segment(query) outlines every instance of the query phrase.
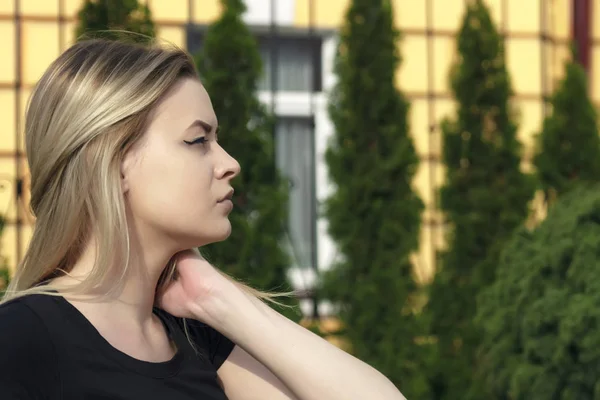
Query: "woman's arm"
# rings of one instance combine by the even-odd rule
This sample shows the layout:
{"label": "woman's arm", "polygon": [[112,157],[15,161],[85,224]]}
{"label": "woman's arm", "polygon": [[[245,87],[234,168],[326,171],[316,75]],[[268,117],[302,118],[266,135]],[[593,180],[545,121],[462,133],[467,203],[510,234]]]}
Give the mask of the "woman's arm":
{"label": "woman's arm", "polygon": [[221,326],[214,327],[238,345],[218,372],[228,396],[233,400],[267,399],[280,400],[294,399],[305,400],[406,400],[396,387],[383,375],[373,368],[284,317],[257,299],[248,296],[245,301],[232,308],[228,315],[221,318]]}
{"label": "woman's arm", "polygon": [[286,400],[290,399],[307,400],[406,400],[403,396],[387,378],[370,366],[339,349],[318,336],[287,319],[251,295],[232,279],[228,278],[200,256],[197,251],[184,251],[177,256],[178,278],[159,294],[157,302],[166,311],[181,318],[189,318],[198,320],[217,330],[238,345],[217,371],[226,392],[232,400]]}

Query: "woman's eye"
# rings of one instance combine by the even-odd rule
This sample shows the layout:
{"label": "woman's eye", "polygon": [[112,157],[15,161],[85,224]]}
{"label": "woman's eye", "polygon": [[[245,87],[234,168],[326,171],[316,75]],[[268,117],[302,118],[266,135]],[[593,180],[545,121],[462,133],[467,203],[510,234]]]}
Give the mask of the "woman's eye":
{"label": "woman's eye", "polygon": [[185,143],[189,145],[200,144],[204,144],[207,142],[206,137],[200,137],[196,139],[195,139],[192,141],[188,141],[184,140]]}

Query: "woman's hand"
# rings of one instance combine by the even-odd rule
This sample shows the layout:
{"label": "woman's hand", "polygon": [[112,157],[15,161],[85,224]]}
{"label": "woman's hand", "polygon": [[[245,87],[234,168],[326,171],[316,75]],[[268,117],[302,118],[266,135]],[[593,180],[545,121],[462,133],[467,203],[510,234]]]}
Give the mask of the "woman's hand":
{"label": "woman's hand", "polygon": [[216,329],[224,323],[229,313],[235,305],[248,300],[246,296],[234,281],[226,277],[200,255],[196,249],[191,249],[179,253],[175,255],[177,274],[177,279],[169,284],[164,291],[157,293],[157,305],[174,316],[199,320]]}

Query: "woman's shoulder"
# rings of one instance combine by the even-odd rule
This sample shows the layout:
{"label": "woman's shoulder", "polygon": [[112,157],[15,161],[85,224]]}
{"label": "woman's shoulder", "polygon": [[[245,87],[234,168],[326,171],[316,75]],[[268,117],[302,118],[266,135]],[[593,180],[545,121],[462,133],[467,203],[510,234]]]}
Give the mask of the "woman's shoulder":
{"label": "woman's shoulder", "polygon": [[37,314],[33,309],[31,305],[31,296],[25,296],[12,300],[8,301],[0,305],[0,334],[5,335],[12,334],[13,336],[17,336],[19,332],[24,333],[39,327],[42,322]]}
{"label": "woman's shoulder", "polygon": [[[53,343],[50,338],[43,320],[35,310],[35,305],[48,300],[34,298],[27,296],[4,303],[0,306],[0,387],[6,388],[9,394],[8,398],[12,398],[11,395],[30,395],[32,390],[50,393],[54,390],[54,384],[56,376],[56,355]],[[30,387],[31,382],[38,382],[35,388]]]}
{"label": "woman's shoulder", "polygon": [[[51,345],[44,322],[37,309],[40,304],[47,300],[39,298],[42,296],[32,295],[18,298],[7,302],[0,305],[0,338],[1,358],[5,359],[4,355],[16,352],[23,356],[27,353],[35,351],[39,352],[45,347]],[[44,355],[43,351],[40,355]]]}

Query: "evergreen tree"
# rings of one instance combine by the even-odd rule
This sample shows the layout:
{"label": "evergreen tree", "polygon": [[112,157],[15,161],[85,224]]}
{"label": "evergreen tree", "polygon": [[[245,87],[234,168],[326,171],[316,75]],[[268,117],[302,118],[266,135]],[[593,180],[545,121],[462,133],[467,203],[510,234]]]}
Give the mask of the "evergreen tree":
{"label": "evergreen tree", "polygon": [[127,31],[143,35],[145,36],[128,36],[131,40],[145,42],[150,38],[155,36],[155,28],[149,7],[145,4],[141,4],[138,0],[121,0],[117,1],[107,0],[86,0],[78,14],[79,23],[76,29],[76,37],[79,39],[87,39],[86,34],[93,33],[93,37],[101,37],[109,39],[120,39],[124,37],[124,33],[116,31]]}
{"label": "evergreen tree", "polygon": [[221,16],[209,28],[205,36],[203,50],[196,57],[197,65],[219,121],[221,134],[219,140],[221,146],[238,160],[242,168],[241,173],[233,182],[235,194],[233,199],[235,206],[230,216],[233,229],[231,235],[226,241],[210,245],[205,248],[208,258],[228,274],[262,290],[289,291],[291,287],[287,279],[290,260],[281,242],[284,235],[287,218],[287,187],[277,170],[274,149],[272,118],[268,115],[256,96],[257,86],[262,66],[257,42],[241,18],[246,6],[241,0],[221,0],[223,8]]}
{"label": "evergreen tree", "polygon": [[[435,399],[482,399],[487,397],[482,393],[474,374],[477,368],[476,352],[480,338],[480,331],[473,323],[478,292],[493,281],[499,250],[512,232],[523,223],[528,214],[528,202],[533,197],[534,188],[533,179],[520,170],[521,146],[517,138],[517,126],[513,120],[509,102],[512,93],[504,58],[503,42],[492,21],[488,9],[482,0],[469,2],[457,39],[457,46],[460,57],[452,73],[452,90],[458,107],[456,118],[442,121],[443,161],[446,168],[444,185],[440,190],[440,204],[450,228],[447,238],[448,247],[439,257],[439,270],[430,288],[430,297],[427,309],[431,323],[431,333],[437,340],[437,352],[428,370]],[[466,393],[472,383],[471,394]]]}
{"label": "evergreen tree", "polygon": [[353,354],[387,375],[409,398],[419,398],[427,387],[420,377],[419,363],[424,357],[414,340],[422,333],[420,321],[413,313],[413,300],[418,290],[414,281],[409,255],[417,250],[423,204],[411,186],[419,162],[409,131],[407,115],[410,104],[395,86],[395,77],[400,61],[397,46],[398,34],[393,26],[392,3],[388,0],[352,0],[341,30],[335,69],[339,80],[331,94],[329,109],[335,132],[326,153],[326,160],[335,192],[326,200],[325,211],[331,236],[336,242],[343,260],[336,264],[323,278],[322,295],[342,307],[338,315],[346,328],[344,334],[351,344]]}
{"label": "evergreen tree", "polygon": [[[5,256],[0,256],[0,300],[3,296],[10,282],[10,272],[8,266],[8,262]],[[6,224],[6,219],[4,216],[0,216],[0,237],[4,231]]]}
{"label": "evergreen tree", "polygon": [[596,185],[581,186],[560,197],[550,210],[546,219],[533,231],[522,228],[502,251],[496,281],[480,295],[478,316],[485,331],[482,342],[483,375],[485,384],[491,389],[492,395],[486,398],[502,400],[544,400],[551,399],[574,400],[592,400],[600,398],[600,336],[597,328],[600,324],[600,278],[598,274],[600,267],[600,187]]}
{"label": "evergreen tree", "polygon": [[542,131],[537,138],[537,149],[534,162],[541,185],[548,201],[552,203],[555,198],[572,189],[575,185],[585,182],[598,182],[600,178],[600,138],[598,131],[596,111],[588,93],[588,87],[586,73],[582,66],[575,61],[571,61],[565,64],[565,75],[551,99],[552,114],[545,118]]}

